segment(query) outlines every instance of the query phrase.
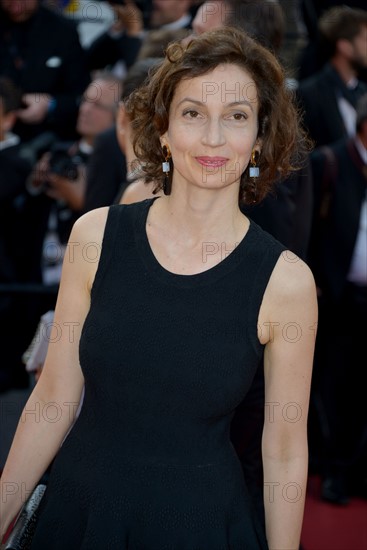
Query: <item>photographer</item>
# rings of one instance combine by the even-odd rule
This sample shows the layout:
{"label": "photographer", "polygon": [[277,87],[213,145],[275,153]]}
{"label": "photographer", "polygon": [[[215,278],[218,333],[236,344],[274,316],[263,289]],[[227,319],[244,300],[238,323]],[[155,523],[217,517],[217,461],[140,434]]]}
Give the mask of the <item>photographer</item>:
{"label": "photographer", "polygon": [[57,142],[44,154],[36,165],[28,181],[29,201],[29,209],[33,220],[38,220],[40,225],[36,247],[33,256],[42,268],[42,279],[45,284],[57,284],[59,280],[64,246],[67,241],[72,225],[79,216],[83,208],[86,188],[86,167],[94,146],[96,136],[113,125],[119,98],[121,83],[110,73],[104,72],[98,74],[85,91],[80,104],[76,129],[81,138],[76,142]]}

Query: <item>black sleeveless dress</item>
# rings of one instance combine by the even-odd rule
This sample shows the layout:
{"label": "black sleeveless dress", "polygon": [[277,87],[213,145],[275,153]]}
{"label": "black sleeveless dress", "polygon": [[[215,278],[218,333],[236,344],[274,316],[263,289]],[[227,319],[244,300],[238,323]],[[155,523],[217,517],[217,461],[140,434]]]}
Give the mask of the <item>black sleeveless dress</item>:
{"label": "black sleeveless dress", "polygon": [[91,293],[91,306],[83,328],[80,344],[80,362],[85,378],[85,395],[80,414],[53,463],[31,550],[267,550],[266,538],[245,485],[240,463],[230,442],[229,427],[235,408],[242,401],[250,386],[263,351],[257,337],[257,318],[263,295],[271,273],[284,247],[252,221],[244,238],[230,254],[221,244],[203,243],[203,259],[218,246],[222,246],[223,258],[218,265],[196,275],[178,275],[167,271],[157,261],[150,247],[146,232],[146,220],[152,199],[140,203],[110,206],[99,265]]}

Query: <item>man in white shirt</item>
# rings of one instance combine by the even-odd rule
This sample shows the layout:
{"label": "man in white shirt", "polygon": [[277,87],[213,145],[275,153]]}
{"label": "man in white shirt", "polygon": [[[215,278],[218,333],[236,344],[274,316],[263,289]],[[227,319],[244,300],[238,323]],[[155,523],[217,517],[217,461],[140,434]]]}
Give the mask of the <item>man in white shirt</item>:
{"label": "man in white shirt", "polygon": [[365,366],[365,344],[367,320],[367,93],[357,102],[356,119],[356,136],[340,140],[329,148],[321,147],[311,154],[315,185],[315,212],[309,262],[319,289],[319,324],[315,360],[313,397],[318,402],[324,452],[322,498],[338,504],[347,504],[349,496],[357,494],[367,497],[367,416],[365,404],[365,393],[367,385],[367,370]]}
{"label": "man in white shirt", "polygon": [[300,82],[298,90],[300,101],[305,113],[304,123],[311,137],[315,142],[316,146],[328,145],[341,138],[353,135],[355,131],[356,114],[355,109],[359,97],[367,91],[367,84],[358,79],[359,74],[367,69],[367,11],[359,9],[353,9],[346,6],[337,6],[327,10],[319,20],[319,28],[325,50],[329,52],[329,61],[318,73]]}

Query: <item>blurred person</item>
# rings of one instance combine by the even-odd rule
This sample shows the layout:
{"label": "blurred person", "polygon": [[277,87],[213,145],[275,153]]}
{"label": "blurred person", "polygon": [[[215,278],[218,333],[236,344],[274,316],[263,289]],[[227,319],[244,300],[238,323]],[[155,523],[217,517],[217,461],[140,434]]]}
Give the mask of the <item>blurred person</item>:
{"label": "blurred person", "polygon": [[[318,72],[328,60],[327,54],[318,27],[318,21],[325,11],[333,7],[345,5],[344,1],[326,0],[301,0],[296,7],[298,24],[305,39],[306,43],[298,54],[297,69],[297,76],[298,80],[302,80],[311,76]],[[347,4],[349,8],[365,9],[365,0],[349,0]],[[366,71],[363,71],[363,80],[366,80]]]}
{"label": "blurred person", "polygon": [[304,124],[316,147],[330,144],[344,137],[351,136],[355,133],[356,105],[359,97],[367,92],[367,85],[358,78],[360,71],[367,69],[367,11],[346,6],[337,6],[325,11],[319,21],[319,31],[328,61],[319,72],[300,82],[297,92],[299,96],[300,104],[304,112]]}
{"label": "blurred person", "polygon": [[242,29],[270,50],[278,54],[283,43],[285,30],[285,16],[282,7],[277,1],[271,0],[207,0],[199,7],[192,24],[192,28],[196,34],[200,34],[208,30],[221,27],[225,25],[230,26],[235,26]]}
{"label": "blurred person", "polygon": [[[93,209],[112,204],[121,193],[127,184],[126,173],[126,159],[131,170],[128,177],[131,178],[132,169],[130,163],[132,159],[128,121],[123,102],[120,102],[117,127],[113,126],[96,136],[93,150],[88,160],[86,172],[86,190],[83,211],[87,212]],[[53,321],[54,311],[50,310],[42,315],[38,326],[29,348],[23,355],[23,360],[26,365],[26,371],[34,374],[37,382],[42,371],[48,347],[48,335],[47,328]],[[145,59],[134,64],[128,72],[124,80],[122,98],[128,97],[137,87],[143,84],[149,73],[149,69],[163,59]]]}
{"label": "blurred person", "polygon": [[[38,210],[41,225],[38,238],[33,240],[38,252],[33,247],[32,258],[40,267],[44,261],[43,280],[45,284],[57,284],[59,280],[63,257],[63,250],[67,242],[73,224],[83,211],[86,191],[86,172],[89,160],[93,151],[95,140],[99,134],[109,128],[113,127],[121,91],[121,82],[112,74],[108,72],[100,72],[85,90],[81,100],[76,126],[79,139],[74,142],[55,142],[50,151],[45,153],[35,167],[31,176],[28,181],[28,190],[30,194],[28,208],[29,215],[33,216]],[[42,261],[40,256],[42,248],[47,252]],[[55,249],[55,254],[50,253],[51,249]],[[106,157],[105,164],[109,163]]]}
{"label": "blurred person", "polygon": [[0,172],[0,200],[10,197],[14,198],[24,187],[25,176],[28,172],[30,167],[25,160],[23,161],[20,155],[21,143],[19,136],[12,131],[16,121],[18,112],[21,105],[21,99],[22,93],[9,78],[0,76],[0,163],[1,167]]}
{"label": "blurred person", "polygon": [[357,102],[356,136],[343,138],[331,146],[316,149],[311,155],[315,186],[315,210],[309,260],[318,286],[320,318],[315,360],[315,387],[319,400],[324,452],[321,456],[322,498],[337,504],[347,504],[351,495],[367,496],[367,472],[366,463],[367,441],[367,419],[365,403],[365,391],[367,379],[364,361],[367,318],[367,93]]}
{"label": "blurred person", "polygon": [[[21,92],[10,79],[0,76],[0,284],[11,285],[19,282],[18,259],[18,246],[23,234],[19,231],[19,222],[18,201],[22,199],[22,194],[25,190],[25,183],[31,167],[21,156],[20,138],[12,130],[16,120],[18,110],[21,104]],[[16,387],[27,387],[28,379],[24,372],[21,362],[14,362],[14,352],[18,344],[18,332],[15,328],[18,324],[19,301],[14,293],[2,291],[0,295],[0,338],[2,353],[2,358],[0,368],[0,393]]]}
{"label": "blurred person", "polygon": [[[127,70],[139,56],[140,50],[147,40],[151,41],[150,32],[154,32],[156,41],[158,36],[154,31],[160,31],[170,33],[191,29],[192,18],[197,8],[197,0],[134,0],[125,0],[119,3],[110,1],[116,14],[116,21],[109,29],[94,41],[87,49],[88,65],[91,70],[108,66],[118,73],[121,77],[125,76]],[[162,50],[167,43],[168,37],[162,41]],[[155,53],[149,52],[143,56],[154,57]],[[144,17],[144,13],[149,15]]]}
{"label": "blurred person", "polygon": [[57,11],[61,11],[66,14],[71,14],[77,11],[79,2],[79,0],[41,0],[41,1],[44,5]]}
{"label": "blurred person", "polygon": [[[119,107],[117,117],[117,124],[108,129],[97,137],[94,148],[87,166],[85,199],[83,209],[84,213],[95,208],[112,204],[119,201],[126,188],[132,182],[133,163],[136,159],[130,144],[130,123],[124,107],[124,100],[137,86],[141,85],[148,74],[150,68],[162,58],[145,57],[138,59],[129,69],[123,80],[121,101]],[[159,51],[156,46],[152,46],[144,51]],[[171,38],[175,35],[177,31],[169,31]],[[109,161],[106,167],[106,160],[108,155]],[[103,171],[103,180],[100,178]],[[143,183],[144,192],[145,187]]]}
{"label": "blurred person", "polygon": [[152,9],[149,22],[149,29],[159,29],[174,30],[186,28],[191,28],[192,18],[192,13],[191,8],[197,3],[193,0],[152,0]]}
{"label": "blurred person", "polygon": [[[116,118],[116,124],[98,136],[96,140],[94,149],[87,166],[85,199],[83,208],[85,212],[98,207],[107,206],[119,201],[122,193],[132,180],[134,169],[133,165],[136,160],[131,144],[131,135],[130,122],[124,106],[124,100],[133,92],[135,88],[143,84],[144,80],[148,77],[149,70],[163,58],[146,58],[137,61],[131,66],[123,80],[121,99]],[[106,167],[106,157],[108,157],[108,162]],[[100,177],[103,172],[103,179]]]}
{"label": "blurred person", "polygon": [[186,28],[174,29],[161,29],[155,29],[148,32],[143,41],[136,60],[145,59],[143,58],[162,57],[164,54],[165,50],[170,42],[183,40],[191,35],[191,30]]}
{"label": "blurred person", "polygon": [[10,77],[15,84],[23,90],[23,108],[19,110],[15,131],[24,142],[46,131],[53,131],[63,139],[71,139],[75,137],[75,126],[78,109],[77,101],[90,80],[84,55],[74,23],[65,17],[43,6],[39,0],[0,0],[0,74]]}
{"label": "blurred person", "polygon": [[[323,57],[323,66],[317,73],[301,81],[297,90],[300,108],[303,112],[304,125],[317,148],[321,146],[330,145],[339,140],[355,135],[356,107],[357,100],[367,89],[366,84],[360,80],[359,75],[367,68],[367,12],[362,9],[351,8],[344,5],[327,8],[318,21],[319,42],[317,46]],[[317,380],[315,380],[315,391],[311,391],[310,426],[309,440],[312,470],[318,474],[323,471],[324,454],[322,450],[325,439],[325,427],[324,415],[317,388]],[[320,363],[318,359],[320,344],[317,348],[315,363]],[[315,376],[317,377],[322,366],[315,369]],[[313,187],[316,189],[317,181]],[[324,338],[320,336],[320,342]]]}
{"label": "blurred person", "polygon": [[[11,252],[15,272],[7,282],[24,284],[48,285],[48,290],[40,294],[23,293],[15,296],[12,314],[16,321],[9,323],[10,336],[4,342],[4,355],[7,354],[8,369],[12,372],[22,372],[15,380],[13,375],[11,383],[14,387],[19,383],[26,384],[22,354],[29,344],[41,315],[46,311],[54,307],[64,251],[72,225],[81,214],[85,195],[85,173],[95,138],[100,132],[113,125],[120,95],[120,82],[108,73],[103,73],[86,88],[79,110],[76,129],[80,137],[76,142],[55,142],[34,167],[24,162],[22,154],[27,146],[22,146],[15,162],[20,170],[24,163],[28,170],[22,179],[23,193],[17,197],[14,208],[6,208],[3,218],[6,240],[12,243]],[[22,323],[19,323],[19,311],[22,311]],[[7,178],[3,188],[11,182]]]}
{"label": "blurred person", "polygon": [[82,210],[84,212],[103,206],[108,206],[112,203],[126,181],[126,161],[124,153],[119,146],[116,134],[116,123],[113,126],[102,132],[96,137],[91,155],[90,155],[86,169],[86,185]]}
{"label": "blurred person", "polygon": [[117,120],[116,133],[119,146],[124,153],[127,167],[126,182],[120,189],[115,198],[119,204],[132,204],[147,199],[152,199],[164,194],[162,189],[158,190],[155,180],[146,181],[143,164],[137,158],[133,143],[133,138],[134,132],[131,118],[126,109],[125,103],[135,87],[135,83],[140,86],[144,83],[144,80],[148,77],[149,71],[154,65],[159,63],[163,59],[157,58],[144,58],[136,62],[129,72],[133,86],[124,89],[124,97],[120,105]]}
{"label": "blurred person", "polygon": [[[150,70],[162,61],[164,58],[147,58],[136,61],[129,70],[124,80],[122,95],[118,111],[115,131],[114,136],[117,145],[124,156],[124,163],[126,168],[125,179],[120,181],[118,188],[113,190],[114,192],[112,196],[112,189],[109,189],[109,204],[119,202],[127,187],[129,187],[142,173],[137,159],[134,152],[132,142],[132,133],[131,122],[125,107],[125,101],[134,90],[142,85],[149,75]],[[96,178],[96,185],[93,187],[97,188],[97,182]],[[96,188],[96,194],[99,193]]]}
{"label": "blurred person", "polygon": [[125,0],[121,2],[110,0],[109,3],[113,9],[115,16],[115,21],[108,29],[95,39],[92,42],[86,49],[87,64],[90,71],[107,68],[112,71],[122,79],[125,75],[126,71],[135,61],[141,46],[145,31],[144,16],[144,8],[149,7],[148,0],[141,0],[139,3],[132,0]]}
{"label": "blurred person", "polygon": [[[30,491],[53,461],[47,488],[41,503],[32,548],[37,549],[96,547],[197,548],[297,548],[301,531],[307,476],[307,414],[314,342],[313,327],[317,317],[315,287],[312,274],[302,260],[287,255],[286,248],[239,211],[239,200],[258,201],[272,188],[275,172],[291,170],[292,147],[301,147],[304,139],[283,81],[283,70],[273,55],[239,30],[219,29],[195,38],[188,48],[172,43],[163,62],[151,75],[147,84],[132,94],[126,106],[134,126],[135,150],[148,179],[155,180],[166,195],[131,205],[117,205],[89,212],[75,223],[69,242],[79,242],[72,259],[66,255],[54,321],[58,326],[73,318],[75,329],[72,341],[65,332],[49,346],[45,366],[27,405],[31,410],[35,403],[78,403],[84,386],[84,402],[75,424],[64,404],[57,424],[28,417],[19,425],[0,481],[3,492],[9,482],[24,483]],[[266,532],[259,523],[228,433],[234,409],[244,398],[262,355],[265,354],[266,402],[297,403],[303,412],[298,422],[285,422],[281,415],[264,422],[263,444],[265,484],[275,479],[282,487],[296,483],[299,489],[296,502],[287,502],[279,491],[274,500],[266,496]],[[16,493],[1,501],[1,536],[19,509],[22,496]],[[212,94],[203,103],[203,85],[209,81],[232,91],[223,103],[221,93]],[[296,322],[302,330],[302,337],[291,343],[283,337],[282,326]],[[92,241],[101,252],[98,263],[83,260],[82,248]],[[203,258],[203,243],[225,243],[226,257],[217,249]],[[256,85],[255,99],[249,102],[243,90]],[[106,471],[106,452],[113,448]],[[268,331],[275,318],[280,327]],[[240,83],[233,100],[233,88]]]}

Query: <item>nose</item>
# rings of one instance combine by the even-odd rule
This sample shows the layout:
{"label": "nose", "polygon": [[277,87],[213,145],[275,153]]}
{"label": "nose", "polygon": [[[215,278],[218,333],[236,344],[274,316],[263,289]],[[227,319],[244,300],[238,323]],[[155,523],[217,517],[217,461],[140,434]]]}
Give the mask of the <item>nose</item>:
{"label": "nose", "polygon": [[79,107],[79,111],[85,113],[87,113],[92,107],[92,103],[91,101],[87,99],[83,99]]}
{"label": "nose", "polygon": [[217,147],[223,145],[225,142],[225,137],[220,119],[216,118],[208,118],[208,119],[203,129],[202,141],[203,145],[206,145],[212,147]]}
{"label": "nose", "polygon": [[199,35],[203,33],[205,30],[204,26],[203,26],[201,14],[199,14],[199,10],[196,15],[192,22],[192,28],[195,34]]}

